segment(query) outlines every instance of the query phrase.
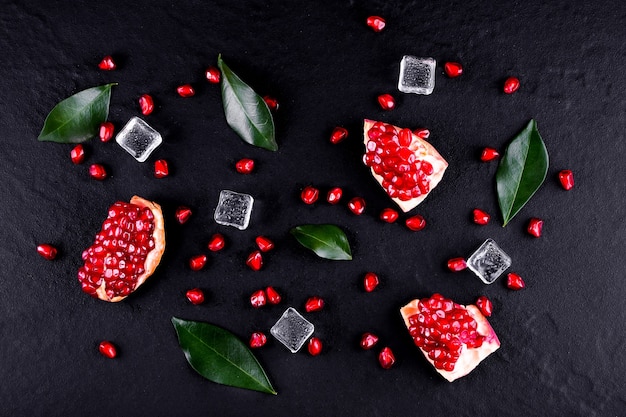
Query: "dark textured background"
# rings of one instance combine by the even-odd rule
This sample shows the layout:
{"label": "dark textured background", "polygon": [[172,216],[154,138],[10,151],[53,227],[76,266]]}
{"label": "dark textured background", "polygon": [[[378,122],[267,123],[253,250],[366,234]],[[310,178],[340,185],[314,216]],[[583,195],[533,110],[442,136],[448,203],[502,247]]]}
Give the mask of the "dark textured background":
{"label": "dark textured background", "polygon": [[[626,306],[624,201],[626,8],[622,1],[576,2],[506,1],[496,5],[481,1],[305,3],[208,1],[67,3],[47,4],[5,1],[0,6],[0,259],[0,414],[10,416],[339,415],[532,415],[617,416],[626,414]],[[201,378],[186,364],[169,319],[173,316],[216,323],[246,339],[253,330],[267,330],[289,304],[299,308],[314,293],[326,298],[327,309],[309,316],[326,348],[316,359],[303,352],[293,355],[273,340],[257,354],[280,395],[271,396],[215,384]],[[161,267],[146,285],[121,304],[107,304],[81,293],[76,277],[81,251],[91,244],[111,202],[128,199],[135,193],[162,203],[167,220],[168,246]],[[429,127],[432,142],[451,164],[442,183],[415,212],[425,216],[429,227],[418,233],[379,221],[376,214],[391,203],[361,163],[361,122],[366,117],[409,127]],[[490,320],[503,346],[468,376],[451,384],[439,377],[412,344],[397,311],[411,298],[428,296],[435,291],[467,304],[483,293],[493,300],[496,312]],[[138,163],[114,143],[89,142],[87,163],[75,167],[69,160],[70,146],[36,141],[46,115],[56,103],[81,89],[114,81],[120,83],[113,91],[110,118],[118,129],[137,112],[136,98],[144,92],[154,95],[157,110],[145,119],[165,136],[164,143],[146,163]],[[551,157],[548,178],[536,195],[506,229],[501,227],[493,183],[497,163],[481,164],[477,156],[484,145],[501,149],[532,118],[536,119]],[[258,93],[275,95],[282,106],[275,117],[280,151],[273,153],[244,144],[226,125],[218,86],[207,84],[202,71],[220,54]],[[513,269],[524,277],[528,287],[519,293],[507,290],[502,279],[487,287],[467,271],[453,275],[444,268],[447,258],[467,255],[487,237],[492,237],[513,257]],[[334,222],[347,230],[355,255],[352,263],[320,260],[296,245],[287,231],[296,224]],[[462,78],[448,80],[439,66],[432,96],[403,95],[396,90],[399,62],[403,53],[459,61],[466,67]],[[220,188],[252,193],[257,200],[250,228],[244,231],[218,226],[211,219]],[[378,366],[375,351],[360,351],[357,340],[363,331],[373,331],[397,353],[397,366],[385,372]],[[333,185],[345,188],[344,204],[305,206],[298,198],[300,188],[311,183],[325,191]],[[204,272],[191,272],[186,265],[188,257],[206,251],[207,238],[218,230],[227,236],[228,248],[211,258]],[[252,272],[243,264],[258,234],[266,234],[278,243],[261,272]],[[248,306],[247,295],[264,285],[274,285],[284,296],[283,305],[257,311]],[[97,354],[97,342],[106,338],[119,345],[120,357],[110,361]],[[375,293],[365,294],[360,286],[362,274],[373,269],[383,281]],[[170,178],[158,180],[152,177],[152,161],[166,157],[173,168]],[[252,156],[259,165],[254,175],[242,176],[233,170],[235,160]],[[183,293],[196,285],[206,290],[209,300],[202,306],[190,306]],[[555,174],[566,167],[575,171],[576,187],[568,193],[561,189]],[[102,183],[87,177],[89,163],[103,162],[113,175]],[[355,194],[365,197],[369,206],[362,217],[353,216],[344,205]],[[50,263],[36,255],[36,244],[51,241],[62,253]],[[544,235],[537,240],[524,233],[527,220],[533,216],[545,219]],[[183,227],[172,221],[174,209],[181,204],[192,206],[195,216]],[[346,125],[352,135],[342,144],[333,147],[327,138],[335,125]],[[493,223],[481,228],[469,220],[474,206],[494,214]],[[363,23],[370,13],[387,17],[388,28],[376,34]],[[511,97],[500,92],[504,78],[518,75],[523,87]],[[382,112],[375,96],[388,92],[398,98],[397,110]],[[98,71],[97,62],[112,53],[120,67],[114,72]],[[174,91],[183,82],[196,86],[197,96],[183,100]]]}

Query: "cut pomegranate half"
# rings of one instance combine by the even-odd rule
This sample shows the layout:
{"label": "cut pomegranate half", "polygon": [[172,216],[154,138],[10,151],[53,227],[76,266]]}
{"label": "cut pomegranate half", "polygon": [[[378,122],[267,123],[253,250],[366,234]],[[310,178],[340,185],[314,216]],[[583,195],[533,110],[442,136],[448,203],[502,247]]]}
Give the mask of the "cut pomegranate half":
{"label": "cut pomegranate half", "polygon": [[110,207],[107,218],[96,236],[95,241],[82,255],[84,265],[78,270],[78,279],[84,292],[102,300],[112,302],[119,302],[132,293],[151,276],[160,262],[165,246],[164,221],[160,205],[134,195],[129,202],[117,202]]}
{"label": "cut pomegranate half", "polygon": [[364,124],[364,140],[366,151],[363,160],[365,164],[370,167],[373,176],[392,199],[403,211],[407,212],[419,205],[439,183],[443,177],[448,164],[432,145],[408,129],[400,128],[392,125],[365,119]]}
{"label": "cut pomegranate half", "polygon": [[444,378],[451,382],[469,373],[484,359],[499,348],[500,343],[493,329],[485,317],[475,305],[463,306],[439,294],[435,294],[429,298],[413,300],[399,310],[412,338],[427,359]]}

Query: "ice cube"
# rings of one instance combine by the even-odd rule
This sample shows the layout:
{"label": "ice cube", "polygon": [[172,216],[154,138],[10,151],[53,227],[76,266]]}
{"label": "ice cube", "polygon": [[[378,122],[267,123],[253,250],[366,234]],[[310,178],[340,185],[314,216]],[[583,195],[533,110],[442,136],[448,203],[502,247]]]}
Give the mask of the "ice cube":
{"label": "ice cube", "polygon": [[433,92],[435,85],[435,75],[436,61],[432,58],[423,58],[406,55],[402,59],[400,65],[400,73],[399,77],[398,88],[401,92],[429,95]]}
{"label": "ice cube", "polygon": [[511,266],[511,258],[491,239],[487,239],[469,258],[467,261],[468,268],[477,275],[484,283],[489,284],[493,283],[503,272]]}
{"label": "ice cube", "polygon": [[248,227],[254,201],[253,197],[249,195],[228,190],[222,190],[220,193],[218,204],[215,210],[214,219],[218,224],[236,227],[241,230],[244,230]]}
{"label": "ice cube", "polygon": [[137,117],[133,117],[128,122],[116,136],[116,142],[139,162],[145,162],[150,155],[162,142],[162,138],[160,134],[143,120]]}
{"label": "ice cube", "polygon": [[297,353],[304,344],[314,332],[314,325],[303,317],[293,308],[289,307],[283,314],[270,330],[271,334],[284,345],[293,353]]}

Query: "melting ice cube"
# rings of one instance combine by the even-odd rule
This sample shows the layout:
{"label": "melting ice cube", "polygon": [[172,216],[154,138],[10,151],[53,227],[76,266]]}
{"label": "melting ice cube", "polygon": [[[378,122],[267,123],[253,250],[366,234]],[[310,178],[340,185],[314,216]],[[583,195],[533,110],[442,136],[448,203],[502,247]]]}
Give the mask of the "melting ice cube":
{"label": "melting ice cube", "polygon": [[400,64],[400,73],[399,77],[398,88],[401,92],[429,95],[433,92],[435,85],[435,73],[436,61],[432,58],[422,58],[405,55]]}
{"label": "melting ice cube", "polygon": [[467,261],[468,268],[477,275],[484,283],[489,284],[493,283],[503,272],[511,266],[511,258],[491,239],[487,239],[469,258]]}
{"label": "melting ice cube", "polygon": [[157,147],[162,143],[162,139],[161,135],[144,121],[137,117],[132,117],[129,121],[116,136],[116,142],[139,162],[144,162]]}
{"label": "melting ice cube", "polygon": [[214,215],[214,219],[218,224],[236,227],[241,230],[244,230],[248,227],[254,201],[253,197],[247,194],[239,193],[227,190],[221,190],[219,200]]}
{"label": "melting ice cube", "polygon": [[293,308],[289,307],[270,330],[271,334],[284,345],[293,353],[298,352],[314,331],[314,325],[303,317]]}

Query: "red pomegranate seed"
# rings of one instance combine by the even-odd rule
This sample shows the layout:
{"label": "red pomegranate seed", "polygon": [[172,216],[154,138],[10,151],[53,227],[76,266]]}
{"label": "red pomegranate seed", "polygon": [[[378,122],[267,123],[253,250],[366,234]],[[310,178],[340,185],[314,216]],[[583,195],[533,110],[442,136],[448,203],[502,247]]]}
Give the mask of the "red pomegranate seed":
{"label": "red pomegranate seed", "polygon": [[253,170],[255,166],[255,161],[251,159],[247,158],[244,158],[236,162],[235,167],[237,172],[241,174],[250,174]]}
{"label": "red pomegranate seed", "polygon": [[202,290],[198,288],[194,288],[187,291],[186,294],[187,299],[194,305],[199,305],[205,302],[205,296],[203,291]]}
{"label": "red pomegranate seed", "polygon": [[430,130],[426,128],[419,128],[421,129],[416,129],[412,132],[420,138],[423,139],[428,139],[428,138],[430,135]]}
{"label": "red pomegranate seed", "polygon": [[323,309],[324,305],[325,304],[323,299],[319,297],[315,296],[308,298],[305,304],[305,308],[306,312],[315,312]]}
{"label": "red pomegranate seed", "polygon": [[383,369],[389,369],[394,365],[395,361],[395,357],[392,351],[389,347],[384,347],[379,354],[378,359],[380,364]]}
{"label": "red pomegranate seed", "polygon": [[489,317],[492,315],[493,307],[492,302],[485,296],[480,296],[476,301],[476,305],[484,316]]}
{"label": "red pomegranate seed", "polygon": [[260,236],[256,237],[255,242],[257,246],[262,252],[266,252],[271,251],[274,247],[275,246],[273,242],[268,238],[264,236]]}
{"label": "red pomegranate seed", "polygon": [[267,96],[267,95],[263,97],[263,99],[267,105],[270,111],[277,111],[279,107],[279,104],[276,98],[269,96]]}
{"label": "red pomegranate seed", "polygon": [[379,284],[379,280],[378,276],[374,273],[373,272],[369,272],[365,274],[363,284],[364,282],[364,288],[366,292],[372,292]]}
{"label": "red pomegranate seed", "polygon": [[510,77],[505,80],[505,81],[503,89],[504,93],[509,94],[511,94],[518,90],[520,86],[520,82],[518,78],[514,77]]}
{"label": "red pomegranate seed", "polygon": [[250,297],[250,302],[253,308],[259,308],[265,306],[267,302],[267,297],[265,291],[261,289],[254,292]]}
{"label": "red pomegranate seed", "polygon": [[108,55],[102,59],[98,65],[99,69],[105,71],[109,71],[114,70],[116,69],[116,65],[112,57]]}
{"label": "red pomegranate seed", "polygon": [[99,131],[99,139],[103,142],[107,142],[111,140],[113,136],[114,132],[114,126],[112,122],[107,121],[100,124]]}
{"label": "red pomegranate seed", "polygon": [[481,225],[485,225],[489,223],[490,219],[490,215],[486,212],[480,209],[477,208],[473,210],[473,220],[475,224]]}
{"label": "red pomegranate seed", "polygon": [[565,190],[569,190],[573,188],[574,186],[574,179],[573,172],[570,170],[563,170],[559,172],[558,177],[560,182],[562,186]]}
{"label": "red pomegranate seed", "polygon": [[160,159],[155,161],[154,166],[154,176],[158,179],[166,177],[169,175],[169,170],[167,161],[164,159]]}
{"label": "red pomegranate seed", "polygon": [[273,287],[269,286],[268,286],[265,291],[266,291],[268,302],[271,304],[276,305],[280,303],[282,299],[280,295]]}
{"label": "red pomegranate seed", "polygon": [[301,195],[301,199],[304,203],[309,205],[315,203],[317,200],[319,196],[319,190],[316,188],[312,186],[307,186],[302,190]]}
{"label": "red pomegranate seed", "polygon": [[336,204],[341,200],[343,192],[341,188],[337,187],[335,187],[330,190],[329,191],[327,195],[327,202],[331,204]]}
{"label": "red pomegranate seed", "polygon": [[373,31],[378,32],[380,32],[385,28],[386,24],[386,22],[384,18],[377,16],[369,16],[366,21],[368,27],[369,26]]}
{"label": "red pomegranate seed", "polygon": [[342,127],[335,127],[332,132],[331,134],[330,141],[332,144],[337,144],[342,141],[348,137],[348,130]]}
{"label": "red pomegranate seed", "polygon": [[370,349],[376,345],[379,339],[378,336],[377,336],[372,333],[367,332],[362,335],[360,342],[360,345],[362,349],[366,350]]}
{"label": "red pomegranate seed", "polygon": [[138,100],[139,104],[142,114],[146,116],[152,113],[154,109],[154,103],[153,99],[150,95],[146,94],[144,94],[140,96]]}
{"label": "red pomegranate seed", "polygon": [[89,175],[94,179],[101,181],[107,178],[107,172],[103,165],[99,164],[92,164],[89,168]]}
{"label": "red pomegranate seed", "polygon": [[216,84],[220,82],[220,78],[221,74],[218,68],[211,66],[206,69],[205,74],[207,81],[213,84]]}
{"label": "red pomegranate seed", "polygon": [[488,162],[493,160],[499,157],[499,152],[495,149],[487,147],[482,150],[480,158],[482,162]]}
{"label": "red pomegranate seed", "polygon": [[393,223],[398,219],[399,215],[397,211],[391,208],[386,208],[381,211],[380,216],[379,216],[381,220],[387,223]]}
{"label": "red pomegranate seed", "polygon": [[378,96],[378,102],[380,106],[383,110],[391,110],[395,108],[395,99],[389,94],[383,94]]}
{"label": "red pomegranate seed", "polygon": [[463,68],[461,64],[456,62],[446,62],[444,66],[444,70],[447,76],[451,78],[455,78],[460,76],[463,72]]}
{"label": "red pomegranate seed", "polygon": [[425,228],[426,224],[426,221],[423,216],[419,215],[415,215],[415,216],[410,217],[405,220],[405,224],[407,228],[413,231],[419,231]]}
{"label": "red pomegranate seed", "polygon": [[447,266],[450,271],[456,272],[461,271],[467,268],[467,265],[465,260],[466,259],[458,257],[460,258],[453,258],[449,260],[448,259]]}
{"label": "red pomegranate seed", "polygon": [[177,87],[177,91],[178,95],[184,98],[191,97],[195,95],[195,91],[193,87],[189,84],[185,84]]}
{"label": "red pomegranate seed", "polygon": [[198,271],[202,269],[203,269],[206,264],[207,260],[207,256],[203,254],[198,255],[194,256],[189,260],[189,267],[194,271]]}
{"label": "red pomegranate seed", "polygon": [[248,257],[246,261],[246,265],[251,269],[255,271],[259,271],[262,268],[263,264],[263,259],[260,251],[256,251],[252,252]]}
{"label": "red pomegranate seed", "polygon": [[176,209],[175,216],[177,220],[178,223],[182,225],[186,223],[192,214],[192,212],[190,208],[183,206],[181,206]]}
{"label": "red pomegranate seed", "polygon": [[356,215],[360,215],[364,212],[366,205],[365,200],[361,197],[355,197],[350,200],[348,204],[348,208]]}
{"label": "red pomegranate seed", "polygon": [[78,144],[71,150],[70,155],[71,159],[74,164],[80,164],[84,161],[85,157],[85,153],[83,145],[79,144]]}
{"label": "red pomegranate seed", "polygon": [[107,341],[102,341],[99,345],[98,349],[101,354],[106,357],[110,359],[116,358],[117,354],[117,350],[116,348],[111,342]]}
{"label": "red pomegranate seed", "polygon": [[41,244],[37,246],[37,251],[39,255],[48,260],[52,260],[56,258],[58,252],[56,248],[53,246],[49,244]]}
{"label": "red pomegranate seed", "polygon": [[249,346],[254,349],[263,347],[267,342],[267,338],[265,334],[261,332],[253,332],[250,338],[249,345]]}
{"label": "red pomegranate seed", "polygon": [[543,220],[542,220],[538,218],[531,218],[527,227],[527,232],[531,235],[537,238],[541,236],[543,224]]}
{"label": "red pomegranate seed", "polygon": [[515,273],[509,273],[507,276],[507,286],[509,289],[516,290],[520,290],[524,288],[525,284],[521,276]]}
{"label": "red pomegranate seed", "polygon": [[316,337],[313,337],[309,340],[308,345],[308,351],[311,356],[316,356],[320,354],[322,350],[323,345],[320,339]]}
{"label": "red pomegranate seed", "polygon": [[223,235],[219,233],[215,233],[211,238],[209,241],[208,245],[208,249],[213,252],[216,252],[222,250],[225,246],[225,239]]}

